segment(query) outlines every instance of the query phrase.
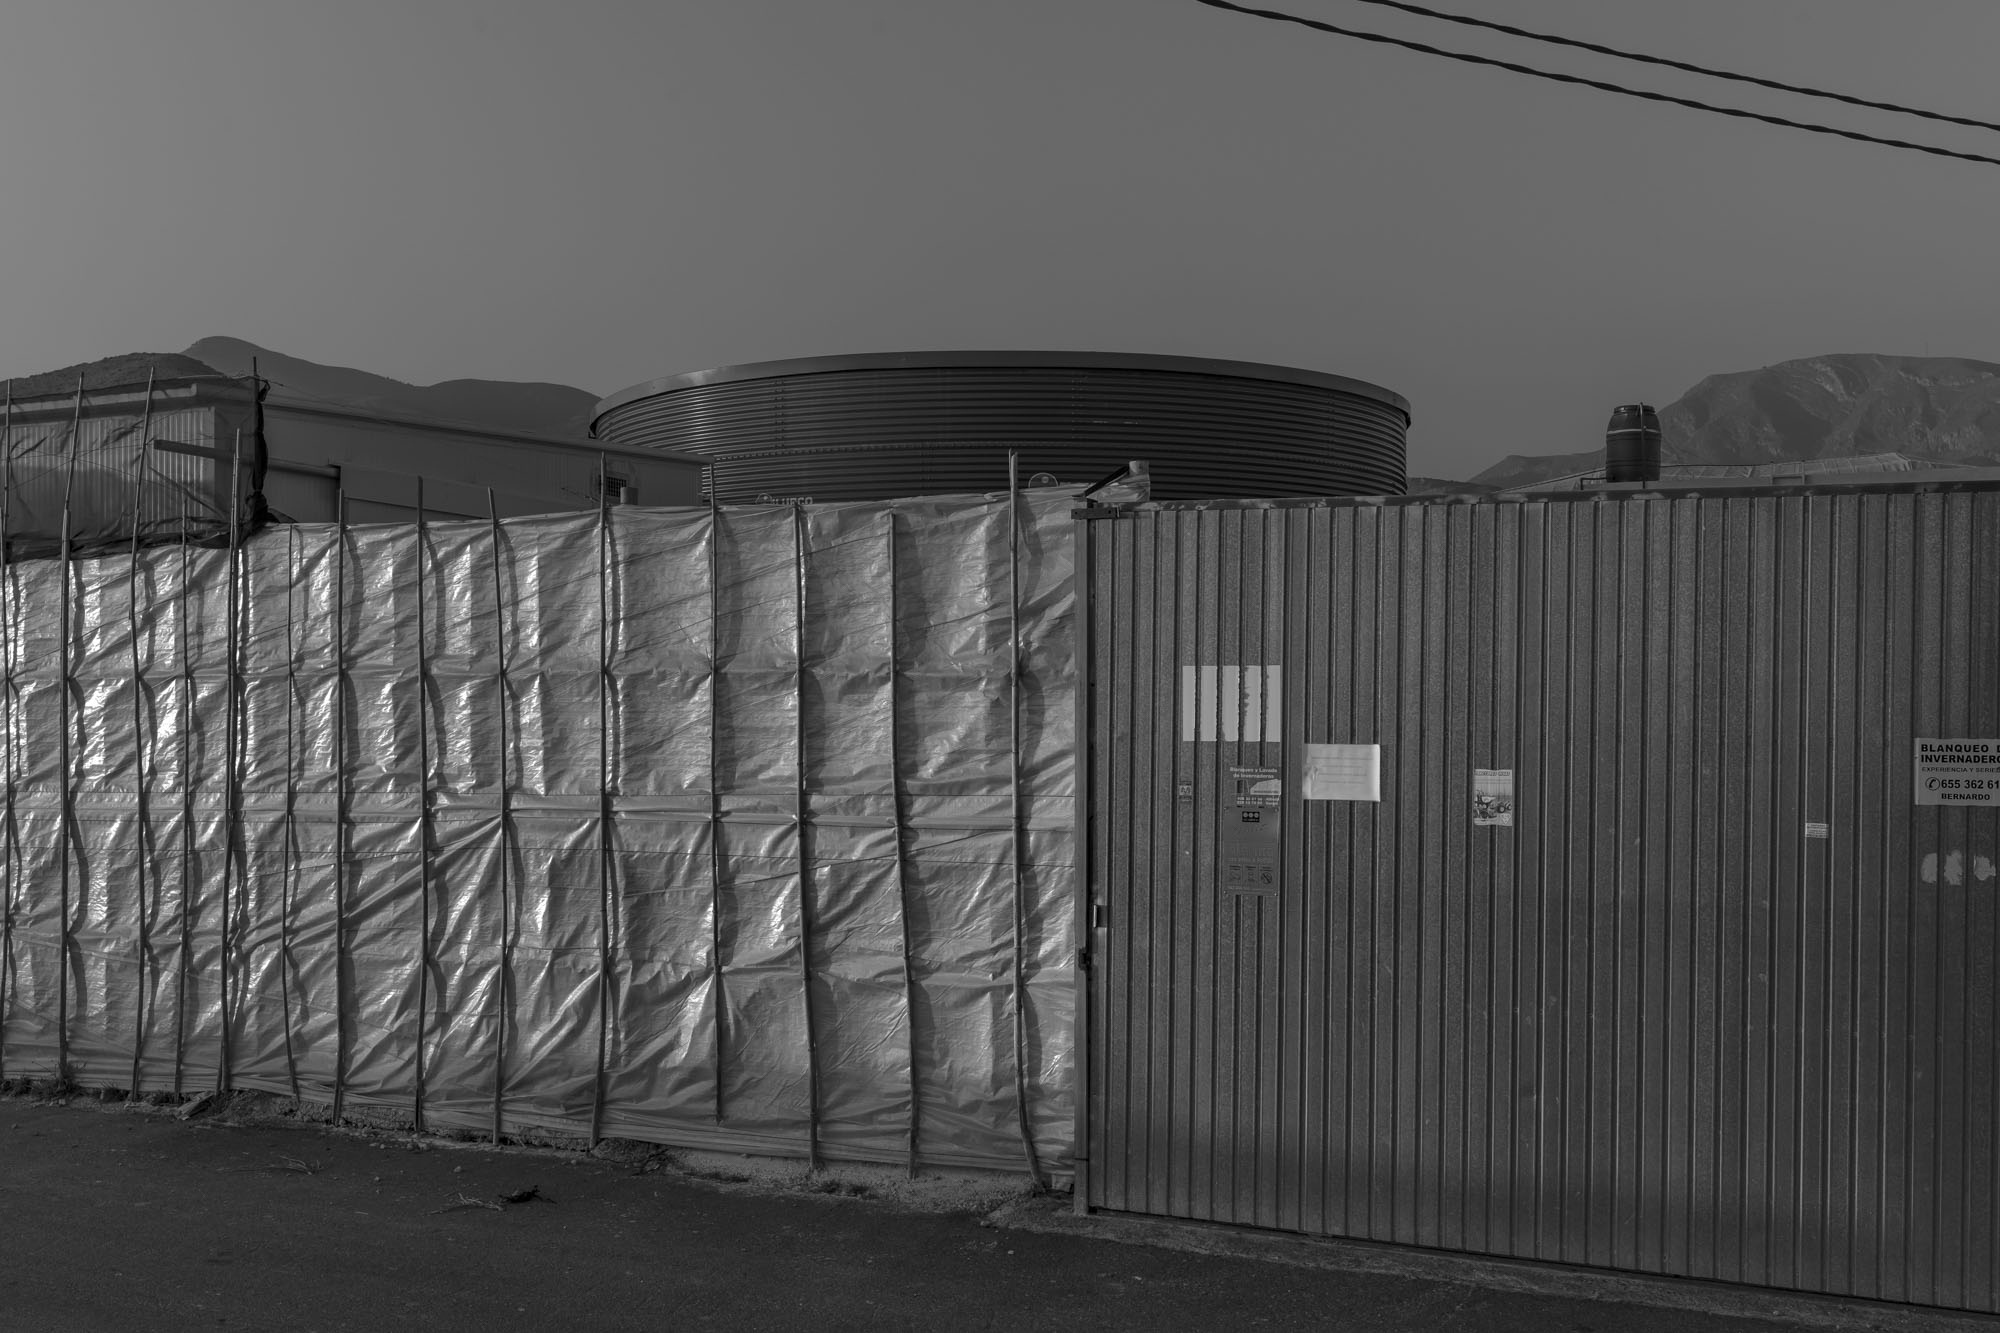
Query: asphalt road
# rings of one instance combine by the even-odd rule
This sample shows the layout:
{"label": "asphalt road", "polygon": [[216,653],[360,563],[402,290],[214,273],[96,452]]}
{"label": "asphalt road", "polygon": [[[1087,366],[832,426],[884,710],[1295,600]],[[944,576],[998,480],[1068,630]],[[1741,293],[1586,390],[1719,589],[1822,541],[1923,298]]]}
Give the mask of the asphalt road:
{"label": "asphalt road", "polygon": [[[882,1201],[773,1185],[729,1184],[571,1154],[431,1145],[404,1135],[360,1136],[289,1124],[231,1124],[82,1101],[66,1105],[0,1096],[0,1328],[49,1332],[253,1326],[261,1330],[354,1330],[1005,1329],[1179,1329],[1528,1330],[1561,1333],[1790,1329],[1791,1323],[1637,1304],[1500,1290],[1433,1278],[1319,1268],[995,1224],[980,1211],[924,1212]],[[453,1204],[532,1189],[542,1196],[496,1209]]]}

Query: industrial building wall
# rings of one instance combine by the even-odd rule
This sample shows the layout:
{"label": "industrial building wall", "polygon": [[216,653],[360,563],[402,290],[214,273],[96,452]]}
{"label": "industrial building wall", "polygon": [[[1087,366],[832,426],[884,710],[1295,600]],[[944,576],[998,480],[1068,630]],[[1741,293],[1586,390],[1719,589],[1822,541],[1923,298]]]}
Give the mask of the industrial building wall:
{"label": "industrial building wall", "polygon": [[490,487],[493,505],[502,517],[587,510],[596,507],[600,469],[608,475],[614,495],[625,503],[656,507],[692,505],[701,501],[701,464],[664,453],[647,454],[614,446],[598,449],[583,441],[567,444],[399,419],[372,418],[360,411],[293,402],[275,394],[265,406],[265,432],[271,465],[263,488],[271,508],[300,522],[335,522],[337,501],[344,490],[350,522],[415,522],[417,514],[416,478],[424,478],[424,506],[430,517],[488,517]]}
{"label": "industrial building wall", "polygon": [[1966,1308],[2000,1311],[2000,809],[1994,779],[1936,777],[1979,803],[1922,804],[1917,740],[2000,738],[2000,490],[1963,490],[1326,505],[1155,507],[1089,526],[1092,798],[1088,861],[1099,926],[1091,938],[1087,1202],[1095,1207]]}
{"label": "industrial building wall", "polygon": [[1072,1129],[1073,495],[1040,493],[839,506],[610,511],[489,523],[272,527],[237,552],[166,547],[125,559],[9,564],[1,585],[4,936],[0,938],[0,1073],[153,1090],[258,1089],[485,1133],[540,1128],[787,1156],[1066,1170]]}

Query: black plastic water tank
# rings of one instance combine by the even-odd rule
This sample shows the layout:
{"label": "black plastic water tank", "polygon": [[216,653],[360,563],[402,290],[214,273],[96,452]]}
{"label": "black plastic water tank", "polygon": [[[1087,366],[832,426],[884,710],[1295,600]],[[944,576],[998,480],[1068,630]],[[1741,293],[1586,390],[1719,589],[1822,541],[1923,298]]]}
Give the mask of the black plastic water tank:
{"label": "black plastic water tank", "polygon": [[1616,483],[1653,482],[1659,481],[1662,456],[1662,431],[1656,410],[1648,404],[1621,405],[1614,410],[1607,425],[1605,480]]}
{"label": "black plastic water tank", "polygon": [[1273,365],[1156,355],[1055,352],[933,352],[839,356],[754,364],[665,377],[614,394],[597,404],[594,436],[625,446],[668,448],[704,459],[716,498],[732,504],[801,498],[836,501],[1006,489],[1008,450],[1019,450],[1021,480],[1093,483],[1133,458],[1148,462],[1156,499],[1257,498],[1403,492],[1409,404],[1396,393],[1346,377]]}

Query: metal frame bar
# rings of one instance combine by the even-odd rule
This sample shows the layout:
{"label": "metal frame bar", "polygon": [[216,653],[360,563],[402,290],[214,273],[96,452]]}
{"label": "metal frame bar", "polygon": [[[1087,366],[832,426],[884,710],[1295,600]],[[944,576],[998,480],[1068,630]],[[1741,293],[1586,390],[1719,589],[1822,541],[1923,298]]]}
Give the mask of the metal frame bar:
{"label": "metal frame bar", "polygon": [[218,1091],[230,1091],[233,1073],[229,1006],[232,895],[242,837],[241,772],[239,750],[244,739],[237,715],[242,702],[242,683],[239,659],[240,646],[241,582],[240,534],[241,428],[233,435],[230,495],[227,612],[225,666],[226,689],[225,732],[226,802],[224,825],[224,863],[219,961],[220,991],[220,1021]]}
{"label": "metal frame bar", "polygon": [[1074,1092],[1073,1169],[1073,1206],[1077,1215],[1089,1214],[1091,1047],[1093,1036],[1094,971],[1097,960],[1097,942],[1093,919],[1093,802],[1095,798],[1094,742],[1094,604],[1095,550],[1091,520],[1073,518],[1076,662],[1073,703],[1074,797],[1072,838],[1074,935],[1077,945],[1073,1008],[1072,1073]]}
{"label": "metal frame bar", "polygon": [[908,1175],[914,1180],[920,1171],[920,1090],[917,1030],[917,996],[910,917],[906,847],[907,815],[901,758],[902,740],[900,723],[899,572],[895,507],[885,508],[889,625],[889,724],[892,819],[895,842],[894,865],[902,959],[902,976],[906,1012],[909,1106],[907,1143]]}
{"label": "metal frame bar", "polygon": [[80,439],[80,423],[84,389],[84,376],[79,372],[69,441],[61,522],[60,565],[60,696],[59,779],[61,787],[60,850],[59,986],[56,1078],[64,1083],[70,1080],[68,1013],[73,885],[73,852],[74,794],[71,780],[72,748],[73,617],[71,504]]}
{"label": "metal frame bar", "polygon": [[334,974],[335,1050],[331,1121],[337,1127],[343,1116],[347,1069],[350,1057],[348,1010],[343,1002],[349,965],[346,890],[350,859],[350,777],[348,765],[349,693],[346,635],[346,556],[349,533],[344,485],[337,488],[333,626],[335,704],[334,709],[335,826],[334,833]]}
{"label": "metal frame bar", "polygon": [[1022,652],[1020,634],[1020,529],[1021,521],[1018,452],[1009,451],[1008,537],[1010,598],[1009,603],[1010,814],[1013,927],[1012,950],[1013,1033],[1017,1119],[1025,1160],[1038,1193],[1047,1185],[1033,1138],[1028,1096],[1025,935],[1028,927],[1025,894],[1026,835],[1022,788]]}
{"label": "metal frame bar", "polygon": [[494,1081],[491,1139],[497,1145],[503,1136],[506,1059],[506,1034],[511,994],[513,913],[510,875],[513,852],[514,826],[511,798],[510,702],[507,660],[505,601],[503,588],[502,531],[493,488],[487,490],[491,538],[490,545],[493,572],[497,702],[499,725],[499,829],[500,957],[494,992]]}
{"label": "metal frame bar", "polygon": [[811,879],[805,713],[806,657],[805,653],[806,559],[804,504],[795,501],[792,505],[795,546],[795,578],[796,610],[794,630],[795,668],[795,742],[796,750],[795,831],[799,885],[799,940],[802,1001],[807,1062],[808,1164],[812,1172],[821,1169],[819,1063],[816,1028],[812,1001],[811,932]]}
{"label": "metal frame bar", "polygon": [[605,1092],[610,1000],[609,994],[612,916],[612,804],[610,786],[609,624],[610,620],[609,572],[609,502],[605,488],[606,466],[600,454],[597,515],[598,549],[598,700],[599,742],[598,765],[599,789],[599,912],[598,973],[594,987],[597,1005],[597,1038],[589,1144],[593,1150],[601,1140]]}
{"label": "metal frame bar", "polygon": [[417,688],[418,699],[419,801],[418,824],[420,916],[420,929],[412,1118],[415,1131],[423,1131],[427,1066],[425,1048],[429,1002],[429,979],[433,961],[431,952],[433,873],[432,793],[430,781],[429,718],[429,662],[427,642],[426,581],[427,528],[422,476],[416,478],[416,510],[415,557]]}
{"label": "metal frame bar", "polygon": [[5,741],[4,778],[4,849],[6,878],[0,894],[0,1079],[6,1078],[6,1020],[13,991],[13,943],[15,895],[19,877],[19,844],[16,811],[16,694],[14,620],[18,605],[13,567],[8,548],[12,474],[13,381],[7,379],[4,415],[0,415],[0,667],[4,667],[4,693],[0,695],[0,714],[4,714]]}
{"label": "metal frame bar", "polygon": [[720,786],[719,728],[722,679],[720,651],[720,547],[722,532],[720,507],[712,490],[709,495],[710,529],[708,564],[708,615],[710,667],[708,732],[710,904],[710,977],[715,1026],[713,1058],[715,1089],[714,1119],[719,1125],[725,1118],[724,1077],[724,1043],[727,1029],[721,932],[722,834],[722,812]]}
{"label": "metal frame bar", "polygon": [[140,1091],[146,1028],[149,966],[154,962],[150,931],[153,903],[148,900],[157,895],[157,876],[150,877],[153,894],[148,894],[150,862],[155,850],[148,794],[147,756],[150,732],[145,724],[146,700],[140,644],[141,633],[138,599],[140,552],[141,501],[153,403],[154,374],[149,368],[139,441],[139,464],[134,475],[128,577],[128,610],[127,625],[130,655],[136,810],[138,823],[137,862],[138,916],[134,1030],[129,1089],[134,1096]]}

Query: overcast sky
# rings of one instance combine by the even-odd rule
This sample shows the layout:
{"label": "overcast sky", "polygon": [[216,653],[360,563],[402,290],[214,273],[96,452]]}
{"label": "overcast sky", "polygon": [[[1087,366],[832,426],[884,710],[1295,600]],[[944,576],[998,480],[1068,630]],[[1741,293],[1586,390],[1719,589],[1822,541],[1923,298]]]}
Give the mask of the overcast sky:
{"label": "overcast sky", "polygon": [[[52,0],[10,0],[0,55],[0,371],[22,375],[119,352],[176,349],[216,333],[420,383],[465,376],[563,381],[603,394],[661,374],[752,360],[871,350],[1020,347],[1160,352],[1282,362],[1366,378],[1413,400],[1412,473],[1466,476],[1507,454],[1593,448],[1617,402],[1672,399],[1704,375],[1838,350],[2000,358],[2000,170],[1722,119],[1350,42],[1173,0]],[[1432,0],[1466,12],[1872,97],[2000,120],[2000,5],[1991,0]],[[1299,13],[1642,85],[2000,155],[2000,136],[1802,101],[1433,24],[1344,0],[1266,0]]]}

